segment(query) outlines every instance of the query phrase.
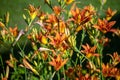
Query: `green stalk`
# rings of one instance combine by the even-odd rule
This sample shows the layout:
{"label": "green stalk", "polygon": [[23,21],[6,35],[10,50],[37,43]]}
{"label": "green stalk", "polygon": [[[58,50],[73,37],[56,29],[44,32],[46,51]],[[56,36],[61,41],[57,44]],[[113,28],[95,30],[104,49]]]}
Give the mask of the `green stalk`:
{"label": "green stalk", "polygon": [[5,77],[5,72],[3,62],[1,55],[0,56],[1,65],[3,70],[3,74]]}
{"label": "green stalk", "polygon": [[57,76],[58,76],[58,80],[60,80],[60,75],[59,70]]}
{"label": "green stalk", "polygon": [[63,66],[63,71],[62,69],[64,76],[64,80],[66,80],[65,69]]}
{"label": "green stalk", "polygon": [[55,76],[56,71],[54,71],[50,79],[51,80],[53,80],[54,74]]}
{"label": "green stalk", "polygon": [[85,58],[87,60],[93,64],[93,62],[83,54],[76,48],[75,47],[75,51]]}
{"label": "green stalk", "polygon": [[102,60],[103,56],[102,58],[102,52],[103,48],[101,46],[101,49],[99,45],[98,49],[99,48],[98,52],[100,53],[100,76],[101,80],[103,80],[102,69]]}
{"label": "green stalk", "polygon": [[79,50],[81,50],[81,48],[83,41],[85,37],[85,32],[87,31],[83,30],[82,33],[82,38],[81,38]]}
{"label": "green stalk", "polygon": [[[79,50],[81,50],[82,44],[85,37],[85,30],[83,30],[82,33],[82,37],[80,43]],[[82,59],[81,59],[79,54],[76,56],[79,57],[79,58],[82,63]],[[78,61],[78,57],[76,60],[76,65]]]}

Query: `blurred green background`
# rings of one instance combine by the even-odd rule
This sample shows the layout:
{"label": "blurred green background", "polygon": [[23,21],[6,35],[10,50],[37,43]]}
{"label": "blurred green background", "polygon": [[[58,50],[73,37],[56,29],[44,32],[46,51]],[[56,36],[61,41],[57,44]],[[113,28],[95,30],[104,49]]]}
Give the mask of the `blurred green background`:
{"label": "blurred green background", "polygon": [[[26,25],[26,24],[22,16],[25,12],[26,13],[27,12],[23,9],[26,9],[30,3],[31,4],[37,6],[41,6],[41,9],[45,11],[49,11],[49,8],[44,4],[44,0],[0,0],[0,18],[3,18],[4,14],[8,11],[10,14],[10,21],[9,26],[10,26],[14,27],[12,26],[16,25],[20,28],[24,28]],[[119,7],[120,3],[120,0],[107,0],[107,2],[104,6],[103,9],[107,9],[109,7],[113,9],[114,10],[118,10],[116,11],[120,12],[120,5]],[[84,7],[86,5],[91,4],[97,8],[101,7],[100,6],[100,4],[99,0],[77,0],[81,2],[80,3],[78,6],[80,7]],[[54,0],[53,0],[51,1],[56,1]]]}

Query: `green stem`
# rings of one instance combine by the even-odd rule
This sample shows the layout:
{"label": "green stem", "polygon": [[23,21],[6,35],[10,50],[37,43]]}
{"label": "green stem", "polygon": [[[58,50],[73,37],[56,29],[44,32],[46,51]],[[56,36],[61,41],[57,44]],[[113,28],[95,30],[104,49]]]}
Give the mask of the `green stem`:
{"label": "green stem", "polygon": [[[79,50],[81,50],[82,44],[85,37],[85,30],[83,30],[82,33],[82,37],[80,43]],[[76,56],[79,57],[79,58],[82,63],[82,59],[81,59],[79,54]],[[78,61],[78,57],[76,60],[76,65]]]}
{"label": "green stem", "polygon": [[[100,58],[100,76],[101,80],[103,80],[102,69],[102,52],[103,48],[101,48],[100,50],[99,48]],[[100,46],[99,45],[99,47],[100,47]]]}
{"label": "green stem", "polygon": [[51,78],[49,79],[52,80],[53,80],[54,74],[55,76],[56,71],[54,71]]}
{"label": "green stem", "polygon": [[64,80],[66,80],[65,70],[64,66],[63,68]]}
{"label": "green stem", "polygon": [[60,75],[59,70],[57,76],[58,76],[58,80],[60,80]]}
{"label": "green stem", "polygon": [[22,54],[20,54],[22,58],[23,57],[25,56],[24,51],[18,43],[17,44]]}
{"label": "green stem", "polygon": [[93,62],[83,54],[76,48],[74,50],[77,52],[87,60],[93,64]]}
{"label": "green stem", "polygon": [[81,48],[83,41],[85,37],[85,32],[87,31],[83,30],[82,33],[82,38],[81,38],[79,50],[81,50]]}
{"label": "green stem", "polygon": [[25,80],[27,80],[27,71],[25,67]]}
{"label": "green stem", "polygon": [[3,74],[5,77],[5,72],[3,62],[1,55],[0,56],[1,65],[3,70]]}

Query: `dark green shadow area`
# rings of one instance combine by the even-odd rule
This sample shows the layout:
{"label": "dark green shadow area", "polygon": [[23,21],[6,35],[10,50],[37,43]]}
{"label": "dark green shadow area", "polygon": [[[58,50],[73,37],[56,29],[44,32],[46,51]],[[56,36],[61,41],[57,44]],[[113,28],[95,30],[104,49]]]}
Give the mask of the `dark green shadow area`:
{"label": "dark green shadow area", "polygon": [[[26,24],[22,16],[25,12],[26,13],[27,12],[23,9],[26,9],[30,3],[31,4],[37,6],[41,6],[41,9],[46,12],[50,12],[51,11],[49,7],[48,9],[48,6],[44,4],[44,0],[0,0],[0,18],[2,18],[7,11],[10,13],[10,21],[9,26],[10,26],[14,27],[12,26],[17,25],[20,29],[26,27]],[[109,7],[113,9],[114,10],[116,10],[120,12],[120,10],[119,3],[120,5],[120,0],[107,0],[107,2],[103,8],[103,9],[107,9]],[[77,0],[80,1],[80,4],[77,6],[82,7],[83,7],[87,5],[91,4],[97,8],[98,8],[99,10],[100,6],[99,0]],[[56,5],[56,1],[55,3],[56,0],[52,0],[54,1],[53,4],[54,5]]]}

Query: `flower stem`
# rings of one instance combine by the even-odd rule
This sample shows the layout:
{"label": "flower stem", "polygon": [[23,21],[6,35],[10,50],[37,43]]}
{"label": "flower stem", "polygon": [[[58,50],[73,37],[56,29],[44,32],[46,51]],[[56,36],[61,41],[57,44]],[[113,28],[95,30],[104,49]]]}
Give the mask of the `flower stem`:
{"label": "flower stem", "polygon": [[54,74],[55,76],[56,71],[54,71],[50,79],[51,80],[53,80]]}
{"label": "flower stem", "polygon": [[3,70],[3,75],[5,75],[5,72],[3,62],[1,55],[0,56],[1,65]]}

